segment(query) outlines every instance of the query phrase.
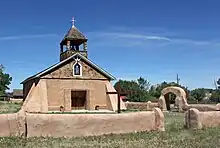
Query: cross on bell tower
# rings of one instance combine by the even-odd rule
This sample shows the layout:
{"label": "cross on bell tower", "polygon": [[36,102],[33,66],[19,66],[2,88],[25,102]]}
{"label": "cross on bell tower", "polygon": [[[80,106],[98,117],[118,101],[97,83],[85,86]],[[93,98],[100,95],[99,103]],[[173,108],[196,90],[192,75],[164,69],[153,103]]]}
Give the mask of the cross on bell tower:
{"label": "cross on bell tower", "polygon": [[72,23],[72,27],[75,27],[75,23],[76,21],[74,17],[73,17],[71,21]]}
{"label": "cross on bell tower", "polygon": [[[75,27],[75,23],[76,21],[74,17],[73,17],[71,21],[72,22],[72,26],[71,27],[63,39],[60,43],[60,61],[64,60],[74,54],[78,52],[79,53],[86,57],[88,56],[87,53],[87,41],[88,39]],[[83,45],[83,47],[81,50],[80,46]],[[63,49],[66,48],[65,50]]]}

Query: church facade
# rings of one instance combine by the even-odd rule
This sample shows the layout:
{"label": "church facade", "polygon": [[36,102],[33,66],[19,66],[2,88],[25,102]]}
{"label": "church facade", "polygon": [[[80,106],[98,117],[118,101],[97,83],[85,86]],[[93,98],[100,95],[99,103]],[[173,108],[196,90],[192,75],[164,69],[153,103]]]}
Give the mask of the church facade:
{"label": "church facade", "polygon": [[[115,111],[117,110],[117,94],[112,94],[107,92],[116,92],[110,81],[115,80],[115,77],[88,59],[87,44],[88,39],[76,28],[73,24],[63,39],[60,44],[60,61],[46,69],[28,78],[22,82],[23,86],[24,98],[23,110],[24,109],[29,112],[40,112],[57,111],[61,109],[59,108],[64,108],[64,111],[70,111],[79,109],[88,110],[103,109]],[[126,109],[125,105],[123,101],[121,101],[121,109]]]}

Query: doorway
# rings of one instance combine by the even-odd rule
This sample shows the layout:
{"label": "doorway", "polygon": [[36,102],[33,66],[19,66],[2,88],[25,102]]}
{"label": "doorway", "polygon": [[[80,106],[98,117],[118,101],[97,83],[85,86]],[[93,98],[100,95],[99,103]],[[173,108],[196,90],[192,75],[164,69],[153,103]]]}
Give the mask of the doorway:
{"label": "doorway", "polygon": [[174,107],[176,95],[174,93],[170,92],[168,92],[168,93],[164,95],[167,109],[168,111],[172,111],[170,110],[174,108]]}
{"label": "doorway", "polygon": [[71,91],[71,106],[72,110],[86,109],[86,96],[87,92],[84,90],[73,90],[75,91]]}

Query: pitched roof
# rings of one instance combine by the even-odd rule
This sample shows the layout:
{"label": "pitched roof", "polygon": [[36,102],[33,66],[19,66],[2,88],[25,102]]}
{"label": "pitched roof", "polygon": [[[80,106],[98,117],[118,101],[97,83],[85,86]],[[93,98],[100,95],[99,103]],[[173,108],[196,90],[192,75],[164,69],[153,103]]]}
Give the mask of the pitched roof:
{"label": "pitched roof", "polygon": [[111,80],[115,80],[116,78],[106,71],[94,63],[90,60],[79,53],[75,53],[75,54],[64,60],[56,64],[55,64],[48,68],[30,77],[26,79],[22,82],[20,83],[22,84],[28,81],[29,80],[42,77],[43,76],[50,71],[54,70],[55,69],[64,63],[65,63],[74,57],[78,55],[79,57],[85,61],[91,66],[98,71]]}
{"label": "pitched roof", "polygon": [[87,38],[74,26],[72,27],[71,27],[67,33],[62,41],[62,42],[66,40],[87,40]]}
{"label": "pitched roof", "polygon": [[21,89],[13,89],[13,96],[23,96],[23,90]]}

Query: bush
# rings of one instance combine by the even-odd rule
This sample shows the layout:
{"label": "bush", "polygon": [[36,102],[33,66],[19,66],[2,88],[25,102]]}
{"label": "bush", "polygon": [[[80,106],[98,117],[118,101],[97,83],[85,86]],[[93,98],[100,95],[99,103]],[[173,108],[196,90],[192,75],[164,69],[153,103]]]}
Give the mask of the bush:
{"label": "bush", "polygon": [[157,102],[160,100],[155,97],[151,97],[149,100],[149,101],[157,103]]}

